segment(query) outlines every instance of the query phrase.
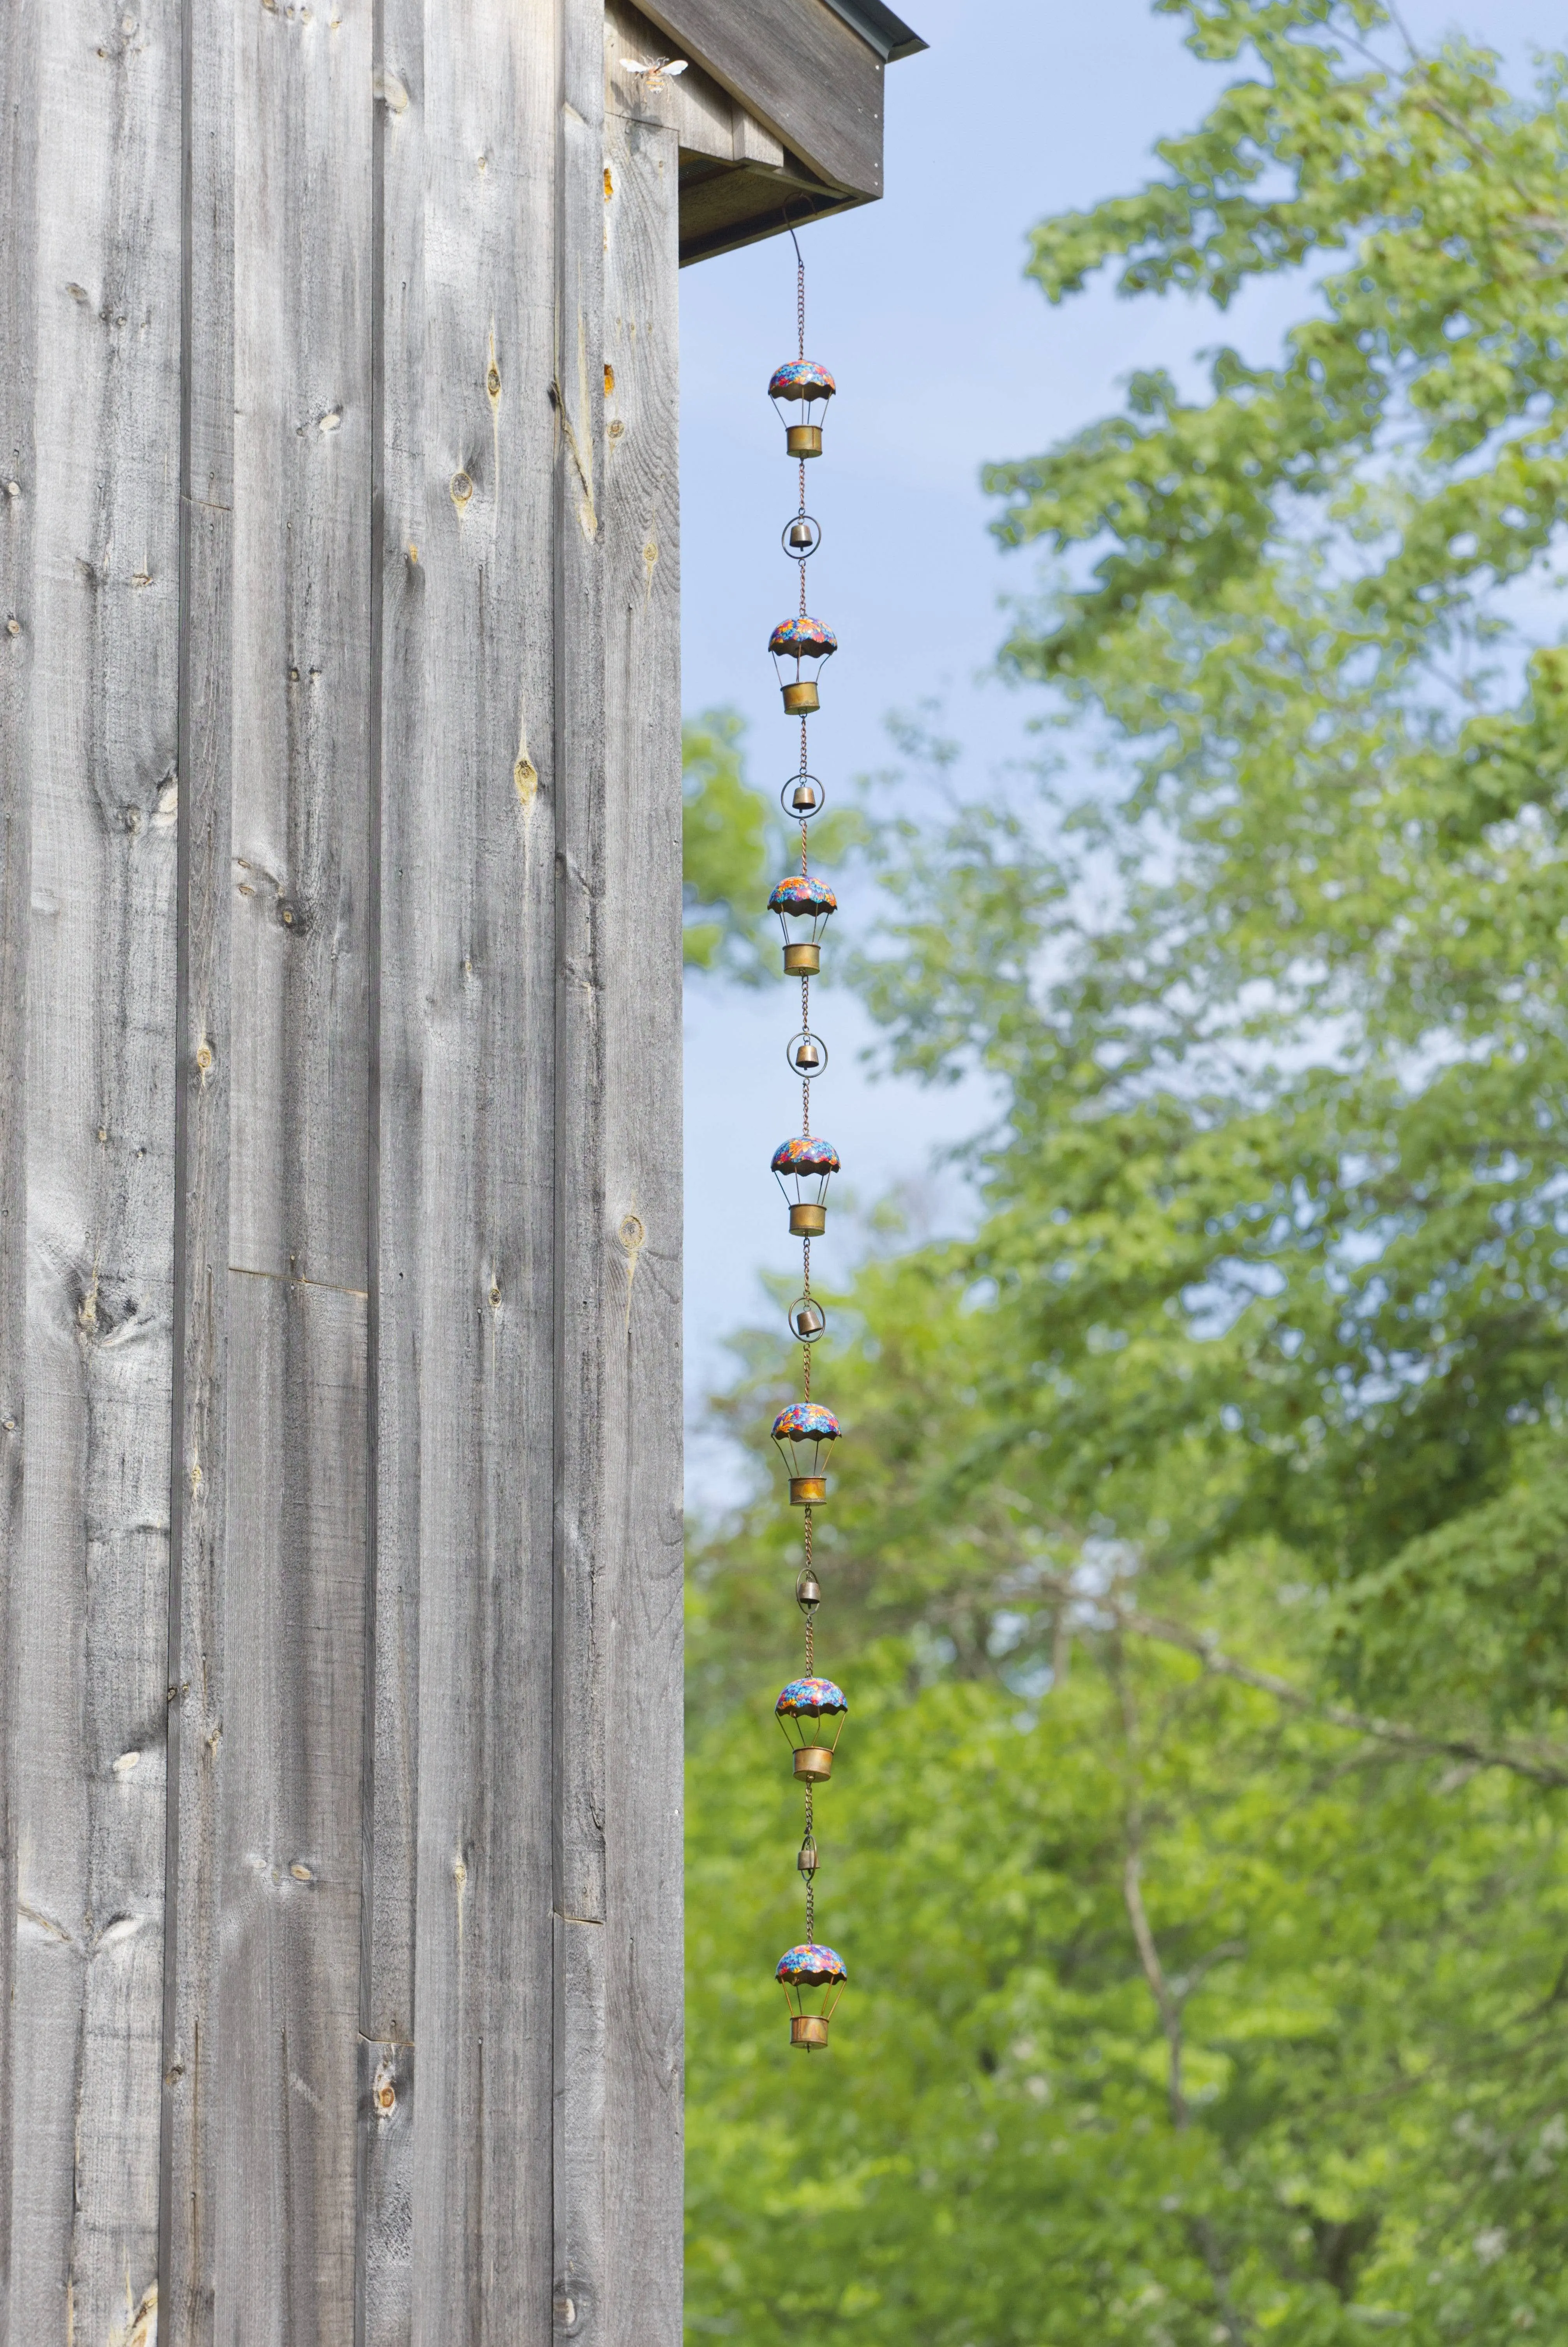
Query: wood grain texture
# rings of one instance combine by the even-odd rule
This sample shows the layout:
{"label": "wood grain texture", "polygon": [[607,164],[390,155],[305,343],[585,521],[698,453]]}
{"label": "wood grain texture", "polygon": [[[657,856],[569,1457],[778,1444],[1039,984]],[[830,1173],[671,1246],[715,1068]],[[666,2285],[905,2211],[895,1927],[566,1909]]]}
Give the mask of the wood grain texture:
{"label": "wood grain texture", "polygon": [[481,0],[461,12],[394,2],[383,62],[384,313],[376,1696],[364,2030],[395,2099],[364,2120],[365,2335],[538,2343],[550,2336],[551,1945],[550,1737],[553,1242],[554,609],[558,35],[554,0]]}
{"label": "wood grain texture", "polygon": [[883,61],[876,52],[821,0],[751,0],[742,8],[732,0],[642,0],[642,10],[676,46],[676,52],[696,61],[814,173],[837,189],[869,199],[881,195],[883,185]]}
{"label": "wood grain texture", "polygon": [[36,481],[34,453],[38,280],[33,259],[36,238],[39,12],[11,0],[0,44],[0,208],[5,262],[0,269],[0,611],[8,624],[0,643],[0,1079],[6,1112],[0,1119],[0,2342],[16,2339],[10,2317],[15,2288],[13,2208],[17,2145],[12,2116],[19,2064],[15,2027],[17,1860],[14,1756],[23,1691],[15,1668],[21,1586],[15,1569],[24,1527],[23,1425],[26,1378],[26,994],[30,866],[30,729],[36,637],[20,620],[31,605],[35,500],[21,494],[21,484]]}
{"label": "wood grain texture", "polygon": [[371,705],[376,958],[373,1040],[371,1357],[374,1419],[360,1998],[358,2290],[363,2347],[405,2347],[412,2331],[415,2114],[415,1979],[417,1822],[421,1506],[420,1157],[424,1097],[420,1071],[423,959],[418,943],[423,715],[424,508],[420,490],[423,370],[424,0],[384,0],[378,21],[372,231],[377,301],[373,334],[373,662]]}
{"label": "wood grain texture", "polygon": [[9,773],[31,912],[19,1020],[22,1082],[7,1102],[8,1189],[26,1183],[23,1323],[6,1333],[21,1377],[5,1415],[25,1418],[26,1477],[10,1550],[6,1727],[16,1944],[3,2027],[10,2036],[10,2260],[5,2336],[16,2340],[128,2333],[156,2280],[164,1839],[165,1639],[170,1391],[179,560],[175,482],[179,450],[180,42],[176,0],[156,0],[138,15],[43,11],[30,28],[9,19],[31,124],[10,131],[31,147],[31,192],[7,218],[7,268],[30,279],[29,347],[15,352],[32,411],[6,434],[24,566],[10,580],[5,657],[19,651]]}
{"label": "wood grain texture", "polygon": [[610,1522],[600,1447],[606,1365],[601,1349],[608,1203],[605,1187],[605,928],[604,407],[603,291],[606,208],[601,0],[560,0],[561,56],[558,142],[557,440],[554,547],[556,897],[554,1253],[555,1326],[553,1699],[553,1852],[555,1939],[554,2300],[556,2329],[566,2337],[598,2342],[604,2331],[605,1924],[605,1686],[600,1575]]}
{"label": "wood grain texture", "polygon": [[678,134],[614,112],[608,118],[604,350],[609,374],[603,507],[606,733],[600,956],[605,1094],[597,1344],[603,1367],[596,1478],[602,1491],[599,1591],[605,1720],[605,2109],[603,2335],[608,2347],[677,2347],[682,2335],[682,1583],[680,1058],[682,1003],[678,312],[669,294],[679,261]]}
{"label": "wood grain texture", "polygon": [[248,6],[236,12],[234,184],[246,197],[235,249],[231,743],[228,1337],[217,1635],[217,2004],[206,2091],[218,2096],[211,2270],[217,2337],[339,2342],[354,2337],[364,1688],[370,1459],[367,1354],[370,1030],[371,318],[371,0],[336,0],[333,9]]}
{"label": "wood grain texture", "polygon": [[169,1674],[170,1788],[167,1842],[170,1889],[166,1976],[159,2333],[171,2347],[210,2347],[215,2326],[214,2250],[220,2146],[220,1764],[224,1726],[223,1567],[226,1552],[231,1028],[229,928],[233,881],[231,864],[234,138],[235,0],[210,0],[187,15],[187,136],[181,651],[179,1097],[176,1177],[177,1368]]}

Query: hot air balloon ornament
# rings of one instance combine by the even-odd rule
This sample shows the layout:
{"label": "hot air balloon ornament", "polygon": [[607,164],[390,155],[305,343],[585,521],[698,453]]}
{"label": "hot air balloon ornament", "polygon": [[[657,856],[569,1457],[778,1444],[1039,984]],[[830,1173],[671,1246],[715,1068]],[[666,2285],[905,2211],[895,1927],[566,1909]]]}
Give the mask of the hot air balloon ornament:
{"label": "hot air balloon ornament", "polygon": [[791,2014],[791,2045],[811,2050],[827,2046],[828,2025],[848,1979],[843,1959],[830,1947],[809,1940],[788,1950],[776,1966],[775,1977],[784,1987]]}
{"label": "hot air balloon ornament", "polygon": [[804,1401],[782,1410],[774,1420],[771,1436],[790,1471],[790,1503],[808,1508],[825,1503],[827,1497],[825,1458],[828,1448],[841,1438],[841,1428],[834,1413],[818,1404]]}
{"label": "hot air balloon ornament", "polygon": [[784,939],[783,970],[786,976],[815,975],[821,969],[821,941],[827,923],[837,908],[836,895],[820,876],[803,873],[791,876],[778,882],[770,894],[767,908],[777,916]]}
{"label": "hot air balloon ornament", "polygon": [[821,1235],[826,1225],[826,1190],[831,1177],[841,1170],[840,1156],[830,1142],[816,1136],[802,1136],[781,1143],[772,1157],[771,1166],[789,1206],[790,1235],[807,1238]]}
{"label": "hot air balloon ornament", "polygon": [[[778,366],[770,379],[767,392],[786,431],[786,454],[800,460],[821,456],[823,444],[823,424],[812,421],[812,408],[820,405],[825,413],[825,403],[835,395],[836,386],[832,374],[818,362],[803,357]],[[786,408],[799,408],[801,421],[791,421]]]}
{"label": "hot air balloon ornament", "polygon": [[[768,649],[773,657],[786,715],[805,716],[820,709],[818,682],[823,665],[837,651],[836,637],[825,623],[803,614],[777,623],[770,636]],[[785,675],[793,663],[794,676]]]}
{"label": "hot air balloon ornament", "polygon": [[[793,1772],[797,1779],[824,1782],[831,1776],[833,1760],[847,1714],[847,1699],[840,1686],[828,1678],[814,1676],[791,1680],[782,1690],[775,1703],[775,1715],[787,1741],[793,1748]],[[825,1721],[831,1729],[831,1740],[825,1740]]]}

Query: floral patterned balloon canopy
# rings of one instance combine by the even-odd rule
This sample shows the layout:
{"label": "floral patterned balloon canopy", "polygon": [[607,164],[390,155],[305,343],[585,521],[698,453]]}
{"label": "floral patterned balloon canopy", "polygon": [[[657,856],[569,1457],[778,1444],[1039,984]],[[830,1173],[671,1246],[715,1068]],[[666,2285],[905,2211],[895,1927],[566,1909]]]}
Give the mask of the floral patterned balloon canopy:
{"label": "floral patterned balloon canopy", "polygon": [[794,1985],[847,1981],[847,1972],[841,1957],[831,1947],[809,1941],[791,1948],[781,1958],[775,1971],[775,1978],[782,1983]]}
{"label": "floral patterned balloon canopy", "polygon": [[830,371],[818,361],[800,359],[781,364],[773,374],[768,385],[768,395],[772,401],[809,404],[832,398],[836,389],[835,381]]}
{"label": "floral patterned balloon canopy", "polygon": [[793,1679],[782,1689],[775,1705],[775,1713],[780,1716],[836,1714],[848,1712],[847,1697],[835,1682],[820,1676]]}
{"label": "floral patterned balloon canopy", "polygon": [[841,1161],[835,1148],[825,1137],[801,1136],[780,1143],[771,1158],[771,1170],[777,1175],[831,1174],[841,1171]]}
{"label": "floral patterned balloon canopy", "polygon": [[772,1433],[774,1440],[800,1440],[832,1441],[840,1439],[842,1430],[839,1422],[832,1412],[821,1405],[804,1402],[793,1405],[779,1413],[773,1423]]}
{"label": "floral patterned balloon canopy", "polygon": [[838,907],[835,892],[820,876],[796,874],[781,880],[774,887],[767,901],[767,909],[784,917],[832,915]]}
{"label": "floral patterned balloon canopy", "polygon": [[837,650],[836,638],[833,630],[818,620],[805,616],[797,616],[777,623],[770,635],[768,651],[776,657],[787,657],[798,660],[828,658]]}

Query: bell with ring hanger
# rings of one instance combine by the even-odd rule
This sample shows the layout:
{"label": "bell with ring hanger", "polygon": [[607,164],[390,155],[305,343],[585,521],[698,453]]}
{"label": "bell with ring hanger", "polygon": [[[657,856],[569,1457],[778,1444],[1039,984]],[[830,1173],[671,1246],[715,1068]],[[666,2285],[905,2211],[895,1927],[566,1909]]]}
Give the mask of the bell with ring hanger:
{"label": "bell with ring hanger", "polygon": [[804,1875],[809,1877],[815,1873],[819,1861],[818,1850],[814,1837],[808,1833],[803,1840],[796,1860],[797,1870]]}
{"label": "bell with ring hanger", "polygon": [[794,547],[807,550],[811,548],[813,540],[811,529],[806,522],[798,519],[790,527],[790,544]]}
{"label": "bell with ring hanger", "polygon": [[802,823],[809,823],[822,809],[825,802],[825,790],[819,779],[808,773],[801,772],[790,776],[780,790],[780,805],[786,816]]}
{"label": "bell with ring hanger", "polygon": [[804,1566],[798,1574],[795,1588],[795,1600],[800,1610],[806,1614],[813,1614],[822,1601],[821,1586],[812,1566]]}
{"label": "bell with ring hanger", "polygon": [[820,1056],[815,1043],[808,1039],[800,1047],[796,1054],[796,1066],[800,1071],[815,1070],[818,1067]]}
{"label": "bell with ring hanger", "polygon": [[800,1341],[806,1344],[814,1343],[824,1333],[826,1324],[825,1313],[814,1298],[803,1296],[789,1308],[789,1325],[793,1335]]}

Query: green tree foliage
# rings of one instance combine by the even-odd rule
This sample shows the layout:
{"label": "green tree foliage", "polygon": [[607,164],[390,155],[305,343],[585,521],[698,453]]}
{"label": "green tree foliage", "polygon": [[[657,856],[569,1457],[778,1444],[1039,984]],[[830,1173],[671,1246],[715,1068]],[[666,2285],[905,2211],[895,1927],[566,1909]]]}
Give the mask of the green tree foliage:
{"label": "green tree foliage", "polygon": [[764,972],[759,957],[767,896],[773,881],[768,805],[744,778],[743,743],[745,723],[734,710],[715,708],[685,723],[682,737],[683,768],[682,854],[685,909],[683,952],[686,966],[757,983]]}
{"label": "green tree foliage", "polygon": [[[895,911],[861,978],[897,1063],[935,1081],[978,1063],[1006,1093],[974,1241],[873,1261],[840,1302],[815,1381],[849,1429],[825,1531],[825,1663],[851,1687],[845,1758],[821,1806],[826,1932],[853,1978],[828,2057],[790,2055],[769,1968],[800,1921],[787,1852],[795,1808],[756,1688],[793,1661],[780,1626],[792,1566],[776,1488],[697,1555],[692,1604],[692,2328],[763,2347],[813,2320],[846,2339],[983,2347],[1075,2340],[1346,2342],[1381,2325],[1419,2342],[1568,2336],[1565,1784],[1568,1780],[1568,1491],[1563,1421],[1568,661],[1556,600],[1568,415],[1568,64],[1520,102],[1477,46],[1418,55],[1375,0],[1161,0],[1226,82],[1197,132],[1164,142],[1155,184],[1036,231],[1030,270],[1053,303],[1108,269],[1129,296],[1181,288],[1225,308],[1256,279],[1296,272],[1301,315],[1272,366],[1219,349],[1201,386],[1140,375],[1124,407],[1041,457],[991,468],[1003,536],[1054,566],[1003,654],[1107,777],[1044,808],[968,806],[937,836],[886,825],[874,843]],[[751,1440],[787,1372],[770,1332],[725,1409]]]}

